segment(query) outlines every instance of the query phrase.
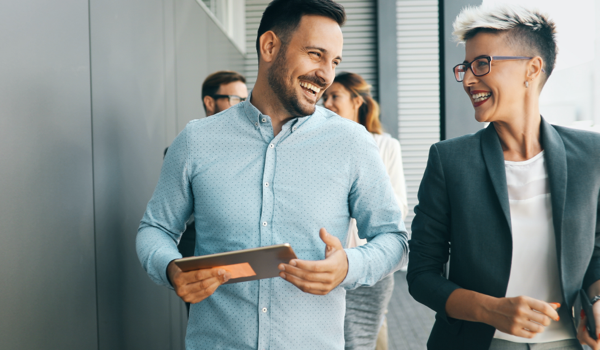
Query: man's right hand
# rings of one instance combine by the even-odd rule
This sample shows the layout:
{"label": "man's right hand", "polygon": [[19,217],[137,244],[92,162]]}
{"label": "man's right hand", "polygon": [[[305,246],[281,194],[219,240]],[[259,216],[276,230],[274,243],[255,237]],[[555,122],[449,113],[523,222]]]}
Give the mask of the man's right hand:
{"label": "man's right hand", "polygon": [[488,312],[487,323],[493,326],[500,331],[517,336],[527,338],[533,338],[536,334],[541,333],[549,326],[552,320],[559,321],[559,316],[556,310],[561,306],[557,303],[549,303],[525,296],[508,298],[498,298],[494,302],[487,306]]}
{"label": "man's right hand", "polygon": [[214,293],[219,286],[225,283],[231,278],[231,274],[225,270],[216,268],[196,270],[187,272],[183,272],[172,260],[167,267],[167,272],[172,285],[180,298],[185,301],[193,304],[201,301],[207,298]]}

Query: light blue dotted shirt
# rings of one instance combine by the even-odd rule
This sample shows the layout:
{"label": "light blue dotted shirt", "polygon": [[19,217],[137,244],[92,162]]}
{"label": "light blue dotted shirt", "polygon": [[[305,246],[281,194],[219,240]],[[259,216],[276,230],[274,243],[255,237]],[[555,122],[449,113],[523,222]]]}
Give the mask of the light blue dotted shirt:
{"label": "light blue dotted shirt", "polygon": [[299,259],[324,260],[325,245],[318,236],[322,226],[345,243],[350,217],[356,218],[361,238],[368,238],[369,244],[346,250],[350,269],[343,283],[325,296],[306,294],[280,277],[220,286],[212,296],[191,306],[186,338],[186,349],[344,349],[345,290],[373,284],[394,270],[407,255],[407,235],[400,210],[373,137],[359,124],[342,118],[319,106],[311,116],[289,120],[275,138],[269,116],[262,114],[248,100],[213,116],[190,122],[174,141],[165,158],[158,184],[144,214],[137,236],[137,251],[140,261],[152,280],[172,289],[165,274],[170,261],[181,257],[176,246],[191,214],[195,216],[196,236],[195,256],[290,242]]}

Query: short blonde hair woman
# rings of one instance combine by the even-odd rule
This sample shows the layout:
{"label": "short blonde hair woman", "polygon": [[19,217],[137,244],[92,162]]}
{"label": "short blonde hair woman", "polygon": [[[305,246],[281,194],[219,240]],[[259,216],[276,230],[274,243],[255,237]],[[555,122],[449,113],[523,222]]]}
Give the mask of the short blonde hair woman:
{"label": "short blonde hair woman", "polygon": [[[465,60],[454,67],[454,73],[472,102],[475,120],[491,124],[477,133],[437,143],[431,147],[427,166],[419,191],[419,203],[415,208],[407,279],[410,292],[415,299],[438,312],[428,343],[428,349],[580,349],[579,340],[599,349],[599,345],[580,326],[578,334],[572,322],[572,309],[581,289],[593,298],[600,295],[600,222],[599,218],[600,174],[600,135],[551,125],[540,116],[539,97],[543,87],[553,70],[557,51],[554,23],[542,13],[514,6],[480,7],[463,9],[454,24],[455,34],[465,45]],[[593,317],[600,322],[600,303],[595,303]],[[451,257],[447,277],[441,272]]]}
{"label": "short blonde hair woman", "polygon": [[[372,134],[378,146],[380,154],[389,176],[397,200],[400,205],[404,220],[408,210],[405,182],[399,141],[384,133],[379,118],[379,105],[373,98],[371,94],[371,86],[358,74],[343,72],[336,76],[331,86],[324,92],[323,99],[324,106],[342,117],[361,124]],[[380,350],[387,349],[387,322],[384,321],[380,331],[381,322],[393,291],[393,275],[389,275],[371,287],[360,287],[354,290],[347,291],[346,297],[345,336],[345,350],[364,349],[373,349]],[[348,234],[347,248],[351,248],[365,244],[366,240],[359,238],[355,220],[352,218]]]}

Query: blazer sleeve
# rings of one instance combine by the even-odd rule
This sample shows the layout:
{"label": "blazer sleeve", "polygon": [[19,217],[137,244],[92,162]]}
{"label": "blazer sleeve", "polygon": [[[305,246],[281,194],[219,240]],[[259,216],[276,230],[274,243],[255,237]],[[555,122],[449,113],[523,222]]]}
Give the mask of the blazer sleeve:
{"label": "blazer sleeve", "polygon": [[450,206],[444,173],[438,149],[434,143],[430,149],[427,166],[418,193],[418,204],[415,208],[415,216],[412,222],[412,238],[409,243],[410,252],[407,278],[410,294],[419,302],[427,306],[438,313],[438,317],[450,323],[457,320],[448,317],[445,310],[446,301],[452,292],[461,287],[442,276],[444,264],[448,262],[450,243]]}
{"label": "blazer sleeve", "polygon": [[596,218],[596,226],[594,244],[594,249],[590,263],[584,277],[583,285],[583,289],[588,290],[589,286],[600,279],[600,198],[599,196]]}

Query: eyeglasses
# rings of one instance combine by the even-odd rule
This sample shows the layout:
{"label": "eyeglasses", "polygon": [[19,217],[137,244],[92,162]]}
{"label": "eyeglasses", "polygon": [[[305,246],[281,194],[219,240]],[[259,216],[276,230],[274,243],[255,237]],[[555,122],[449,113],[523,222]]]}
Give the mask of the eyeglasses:
{"label": "eyeglasses", "polygon": [[217,99],[223,98],[227,98],[231,106],[235,105],[246,100],[247,98],[243,97],[245,98],[235,95],[220,95],[216,94],[218,95],[211,95],[212,98]]}
{"label": "eyeglasses", "polygon": [[[491,64],[493,61],[508,60],[522,60],[531,59],[534,57],[514,56],[489,56],[483,55],[475,58],[472,62],[468,63],[462,63],[457,65],[453,68],[455,79],[459,82],[463,82],[466,71],[470,68],[473,74],[478,77],[483,76],[491,72]],[[541,70],[545,73],[544,69]]]}

